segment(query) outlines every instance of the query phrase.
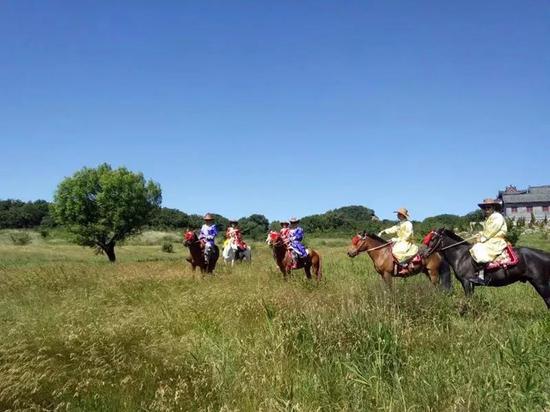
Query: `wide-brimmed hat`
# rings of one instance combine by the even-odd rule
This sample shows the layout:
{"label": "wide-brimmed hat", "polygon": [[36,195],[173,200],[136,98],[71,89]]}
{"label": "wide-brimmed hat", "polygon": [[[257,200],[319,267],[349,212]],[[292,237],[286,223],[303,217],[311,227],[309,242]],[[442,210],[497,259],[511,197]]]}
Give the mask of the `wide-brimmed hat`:
{"label": "wide-brimmed hat", "polygon": [[234,224],[232,223],[238,224],[238,220],[234,219],[230,219],[232,220],[229,220],[229,224]]}
{"label": "wide-brimmed hat", "polygon": [[410,217],[408,210],[405,208],[400,208],[393,212],[399,214],[405,216],[408,220]]}
{"label": "wide-brimmed hat", "polygon": [[297,219],[299,218],[294,217],[290,218],[289,222],[292,223],[297,223],[301,220]]}
{"label": "wide-brimmed hat", "polygon": [[289,225],[289,221],[285,220],[283,221],[281,221],[280,224],[281,226],[285,225]]}
{"label": "wide-brimmed hat", "polygon": [[214,217],[209,213],[205,214],[205,215],[203,219],[206,221],[213,221],[214,219]]}
{"label": "wide-brimmed hat", "polygon": [[479,207],[483,209],[490,207],[492,207],[500,209],[500,208],[502,205],[500,201],[500,200],[497,199],[487,198],[483,200],[483,202],[478,204]]}

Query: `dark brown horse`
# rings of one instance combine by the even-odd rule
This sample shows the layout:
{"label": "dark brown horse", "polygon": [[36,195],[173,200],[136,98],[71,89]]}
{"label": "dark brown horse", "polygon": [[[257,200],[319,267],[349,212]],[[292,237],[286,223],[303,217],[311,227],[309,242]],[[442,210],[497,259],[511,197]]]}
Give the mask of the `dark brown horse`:
{"label": "dark brown horse", "polygon": [[206,262],[204,251],[204,245],[198,238],[197,234],[192,231],[187,231],[184,236],[185,239],[184,246],[188,247],[190,252],[190,257],[186,258],[187,261],[191,263],[193,271],[198,267],[200,268],[201,272],[212,273],[216,266],[217,261],[219,257],[219,248],[215,245],[213,246],[212,251],[207,261]]}
{"label": "dark brown horse", "polygon": [[294,268],[293,264],[294,262],[291,250],[287,244],[281,236],[279,232],[271,231],[268,236],[266,241],[273,249],[273,255],[276,262],[285,279],[290,274],[291,270],[303,268],[308,279],[312,279],[311,270],[312,268],[318,282],[322,278],[321,261],[321,257],[317,251],[310,249],[306,258],[300,258]]}
{"label": "dark brown horse", "polygon": [[348,250],[348,256],[353,258],[362,252],[367,252],[374,264],[375,269],[382,277],[388,287],[391,287],[393,277],[407,277],[422,273],[426,274],[434,286],[441,284],[444,289],[450,289],[451,285],[450,271],[449,266],[439,254],[433,254],[427,257],[422,256],[422,258],[418,265],[414,265],[407,274],[395,274],[394,266],[395,262],[391,247],[392,243],[385,240],[373,234],[356,235],[352,240],[352,244]]}

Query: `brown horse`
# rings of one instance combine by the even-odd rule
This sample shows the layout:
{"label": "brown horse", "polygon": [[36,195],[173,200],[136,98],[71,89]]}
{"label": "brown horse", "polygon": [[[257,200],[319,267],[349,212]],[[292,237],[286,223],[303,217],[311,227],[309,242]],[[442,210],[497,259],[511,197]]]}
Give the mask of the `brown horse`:
{"label": "brown horse", "polygon": [[191,256],[185,259],[191,263],[193,271],[195,270],[197,266],[200,268],[201,272],[212,273],[216,266],[217,261],[219,257],[219,249],[215,244],[207,262],[205,259],[204,250],[204,245],[198,238],[197,234],[192,231],[187,231],[184,236],[185,239],[184,246],[188,247],[191,255]]}
{"label": "brown horse", "polygon": [[388,287],[391,287],[393,277],[407,277],[415,275],[422,272],[427,275],[433,285],[436,286],[441,282],[442,287],[447,290],[451,288],[451,282],[449,265],[444,261],[440,255],[435,253],[426,257],[421,255],[421,260],[418,264],[411,267],[408,273],[404,274],[395,274],[394,266],[395,262],[391,247],[392,243],[385,240],[373,234],[364,233],[363,235],[356,235],[352,240],[352,244],[348,251],[348,256],[353,258],[362,252],[367,252],[372,260],[376,271],[380,274]]}
{"label": "brown horse", "polygon": [[293,267],[293,260],[292,251],[281,236],[279,232],[271,231],[268,236],[266,241],[273,249],[273,255],[276,262],[285,279],[290,274],[291,270],[303,268],[308,279],[312,279],[311,270],[312,268],[318,282],[322,278],[321,261],[321,257],[318,252],[312,249],[311,248],[306,258],[300,258],[297,263],[296,267]]}

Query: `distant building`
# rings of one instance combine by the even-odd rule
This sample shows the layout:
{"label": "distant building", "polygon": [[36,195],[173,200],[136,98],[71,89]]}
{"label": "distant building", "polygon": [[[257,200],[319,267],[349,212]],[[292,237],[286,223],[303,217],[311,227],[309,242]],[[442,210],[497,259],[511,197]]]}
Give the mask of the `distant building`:
{"label": "distant building", "polygon": [[532,214],[534,214],[536,221],[544,220],[546,216],[550,220],[550,185],[538,186],[531,186],[524,190],[519,190],[514,186],[510,185],[503,191],[499,191],[498,197],[503,203],[503,209],[505,217],[515,219],[524,218],[528,223],[531,219]]}

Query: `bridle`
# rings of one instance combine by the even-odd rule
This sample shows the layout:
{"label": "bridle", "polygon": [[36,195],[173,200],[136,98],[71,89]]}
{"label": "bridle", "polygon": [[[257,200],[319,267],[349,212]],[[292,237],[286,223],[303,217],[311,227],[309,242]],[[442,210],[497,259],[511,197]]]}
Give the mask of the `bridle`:
{"label": "bridle", "polygon": [[473,236],[469,238],[464,239],[455,243],[442,247],[441,246],[443,239],[442,233],[440,231],[436,231],[432,230],[428,236],[432,235],[429,243],[435,239],[436,243],[425,252],[425,256],[429,256],[435,252],[440,252],[457,246],[463,244],[467,243],[471,240],[477,236]]}

